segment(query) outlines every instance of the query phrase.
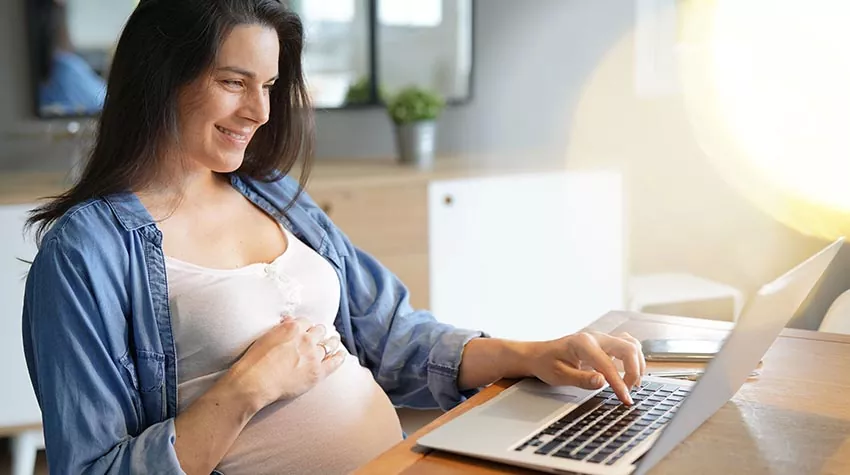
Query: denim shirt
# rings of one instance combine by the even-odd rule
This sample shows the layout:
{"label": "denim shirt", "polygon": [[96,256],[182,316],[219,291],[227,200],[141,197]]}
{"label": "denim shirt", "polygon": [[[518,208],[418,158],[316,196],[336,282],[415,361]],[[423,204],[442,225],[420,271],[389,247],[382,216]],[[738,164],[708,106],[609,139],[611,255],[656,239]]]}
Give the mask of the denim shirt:
{"label": "denim shirt", "polygon": [[[46,234],[27,277],[23,317],[23,343],[30,376],[42,413],[48,463],[52,474],[182,473],[174,448],[177,390],[176,353],[170,311],[161,233],[139,199],[132,193],[120,193],[79,203],[58,220]],[[462,330],[437,322],[429,312],[411,309],[407,288],[374,258],[355,247],[305,193],[285,214],[284,210],[299,187],[289,176],[270,183],[231,176],[231,185],[331,263],[341,283],[341,298],[335,325],[346,348],[370,371],[395,406],[451,409],[475,391],[460,392],[456,384],[463,346],[472,338],[484,336],[481,332]]]}

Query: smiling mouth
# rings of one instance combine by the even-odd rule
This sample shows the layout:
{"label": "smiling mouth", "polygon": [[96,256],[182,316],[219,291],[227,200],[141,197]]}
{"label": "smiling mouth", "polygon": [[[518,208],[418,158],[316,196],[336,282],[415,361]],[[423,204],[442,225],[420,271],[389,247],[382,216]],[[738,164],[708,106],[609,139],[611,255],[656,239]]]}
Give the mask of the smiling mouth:
{"label": "smiling mouth", "polygon": [[224,128],[217,125],[215,127],[221,132],[228,136],[240,141],[244,141],[248,139],[246,135],[241,135]]}

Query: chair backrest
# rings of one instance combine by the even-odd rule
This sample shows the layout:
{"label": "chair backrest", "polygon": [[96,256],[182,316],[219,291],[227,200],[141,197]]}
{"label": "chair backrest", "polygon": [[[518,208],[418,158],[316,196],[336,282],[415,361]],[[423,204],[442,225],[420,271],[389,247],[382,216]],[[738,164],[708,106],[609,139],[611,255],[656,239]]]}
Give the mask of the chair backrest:
{"label": "chair backrest", "polygon": [[36,249],[34,242],[23,235],[23,226],[29,209],[34,208],[34,204],[25,205],[0,205],[0,379],[3,383],[3,394],[0,406],[0,433],[3,427],[23,426],[41,423],[41,416],[28,374],[23,353],[21,330],[21,316],[26,274],[30,265],[18,259],[31,261],[35,255]]}
{"label": "chair backrest", "polygon": [[824,274],[821,280],[786,327],[815,331],[819,330],[831,305],[846,291],[850,289],[850,244],[844,242],[838,254]]}
{"label": "chair backrest", "polygon": [[818,330],[824,332],[846,334],[850,335],[850,289],[841,294],[832,304],[824,317]]}

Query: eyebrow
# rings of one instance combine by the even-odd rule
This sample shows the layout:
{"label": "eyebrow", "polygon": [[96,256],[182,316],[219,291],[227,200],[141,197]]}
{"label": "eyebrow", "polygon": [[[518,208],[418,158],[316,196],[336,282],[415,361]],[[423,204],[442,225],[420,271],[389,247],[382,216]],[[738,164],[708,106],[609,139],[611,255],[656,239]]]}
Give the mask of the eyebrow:
{"label": "eyebrow", "polygon": [[[257,75],[253,72],[238,67],[230,66],[225,66],[217,69],[220,71],[227,71],[231,72],[247,77],[251,79],[256,79]],[[271,82],[276,80],[279,78],[279,74],[274,76],[265,82]]]}

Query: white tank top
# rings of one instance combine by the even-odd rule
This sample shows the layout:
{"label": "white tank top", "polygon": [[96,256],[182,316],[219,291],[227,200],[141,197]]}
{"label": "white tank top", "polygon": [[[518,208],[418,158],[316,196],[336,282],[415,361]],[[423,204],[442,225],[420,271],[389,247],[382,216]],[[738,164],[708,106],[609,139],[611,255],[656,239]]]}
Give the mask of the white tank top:
{"label": "white tank top", "polygon": [[[331,332],[338,309],[340,293],[338,276],[328,262],[284,228],[288,245],[285,252],[269,264],[255,264],[232,270],[210,269],[166,257],[168,292],[177,352],[178,396],[178,413],[187,407],[229,369],[256,339],[278,324],[282,315],[306,317],[315,323],[323,323]],[[254,416],[238,437],[217,469],[226,475],[253,474],[347,473],[375,457],[402,439],[402,431],[394,408],[369,371],[361,366],[356,358],[349,354],[338,370],[308,392],[293,401],[280,401],[267,407]]]}

